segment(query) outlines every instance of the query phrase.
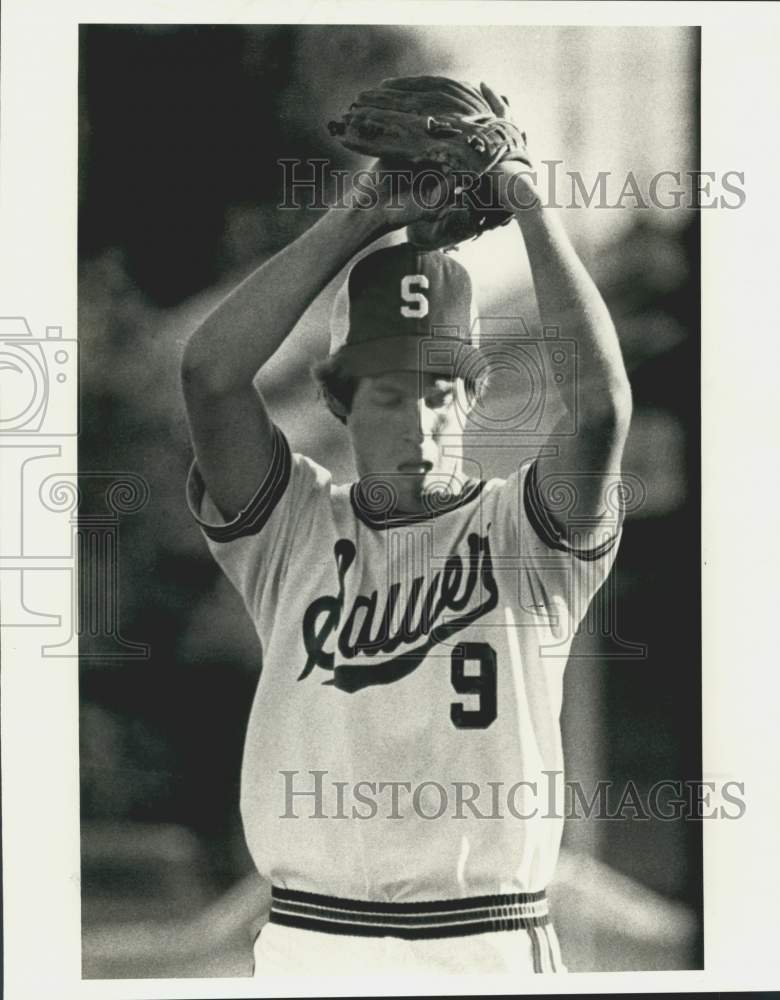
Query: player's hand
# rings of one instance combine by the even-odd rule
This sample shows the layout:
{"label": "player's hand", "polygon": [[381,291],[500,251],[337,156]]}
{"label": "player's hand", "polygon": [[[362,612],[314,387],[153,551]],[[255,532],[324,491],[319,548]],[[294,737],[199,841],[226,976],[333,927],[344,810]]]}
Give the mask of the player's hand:
{"label": "player's hand", "polygon": [[455,184],[454,179],[438,171],[431,171],[427,174],[412,180],[419,172],[411,164],[391,163],[377,159],[370,169],[377,179],[374,188],[378,201],[376,209],[384,229],[392,230],[402,228],[420,221],[433,221],[441,217],[452,203]]}
{"label": "player's hand", "polygon": [[[487,174],[492,183],[492,189],[497,204],[507,211],[514,213],[521,209],[531,207],[539,202],[538,194],[531,171],[527,165],[517,160],[503,160]],[[498,95],[488,84],[482,82],[479,89],[498,118],[511,120],[512,116],[507,100]]]}

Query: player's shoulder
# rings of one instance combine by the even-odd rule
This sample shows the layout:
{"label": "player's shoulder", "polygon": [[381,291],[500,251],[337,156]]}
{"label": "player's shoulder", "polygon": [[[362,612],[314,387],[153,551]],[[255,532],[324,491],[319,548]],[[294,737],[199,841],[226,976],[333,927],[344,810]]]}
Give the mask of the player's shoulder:
{"label": "player's shoulder", "polygon": [[333,471],[305,453],[294,451],[291,454],[291,470],[286,499],[291,515],[296,518],[302,527],[308,522],[311,526],[322,519],[331,520],[344,505],[349,488],[335,483]]}
{"label": "player's shoulder", "polygon": [[484,484],[482,494],[483,498],[500,499],[507,495],[512,495],[522,491],[530,471],[536,462],[535,458],[530,457],[504,476],[493,476],[482,479]]}
{"label": "player's shoulder", "polygon": [[291,450],[291,474],[327,490],[334,489],[332,474],[330,470],[316,461],[308,455],[301,452]]}
{"label": "player's shoulder", "polygon": [[504,546],[515,547],[518,543],[519,533],[527,521],[529,484],[531,484],[536,461],[535,457],[530,457],[512,469],[505,476],[494,476],[485,480],[481,496],[482,515],[491,523],[493,532],[498,536],[497,540]]}

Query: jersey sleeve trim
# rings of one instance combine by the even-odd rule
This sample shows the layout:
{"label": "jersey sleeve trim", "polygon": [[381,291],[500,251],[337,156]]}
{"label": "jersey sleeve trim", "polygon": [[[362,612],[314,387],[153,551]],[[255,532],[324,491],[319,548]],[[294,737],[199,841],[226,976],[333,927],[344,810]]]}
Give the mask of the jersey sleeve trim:
{"label": "jersey sleeve trim", "polygon": [[232,520],[219,524],[210,523],[201,517],[200,512],[206,488],[196,461],[191,466],[187,487],[188,500],[191,512],[206,536],[214,542],[227,542],[259,533],[270,517],[286,489],[290,480],[292,461],[291,450],[286,438],[279,428],[274,426],[273,448],[270,466],[259,488],[244,509]]}
{"label": "jersey sleeve trim", "polygon": [[550,548],[569,553],[584,561],[594,561],[600,559],[614,548],[620,535],[620,524],[612,536],[606,539],[602,544],[590,549],[571,545],[567,539],[565,531],[560,527],[546,506],[539,490],[537,468],[537,461],[531,464],[525,479],[523,491],[523,502],[526,515],[537,536]]}

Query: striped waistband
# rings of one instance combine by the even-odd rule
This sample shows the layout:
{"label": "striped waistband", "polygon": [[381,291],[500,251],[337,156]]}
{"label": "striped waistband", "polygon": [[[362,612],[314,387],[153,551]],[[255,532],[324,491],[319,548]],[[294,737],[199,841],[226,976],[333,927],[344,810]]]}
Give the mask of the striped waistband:
{"label": "striped waistband", "polygon": [[547,925],[550,921],[547,897],[544,891],[480,896],[457,899],[402,903],[385,903],[340,898],[273,886],[270,922],[298,928],[334,934],[380,937],[425,938],[451,937],[504,930],[516,930]]}

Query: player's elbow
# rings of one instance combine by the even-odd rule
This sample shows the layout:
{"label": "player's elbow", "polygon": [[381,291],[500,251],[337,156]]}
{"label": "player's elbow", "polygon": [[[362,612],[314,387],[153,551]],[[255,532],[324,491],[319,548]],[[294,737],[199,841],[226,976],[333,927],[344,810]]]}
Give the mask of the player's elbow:
{"label": "player's elbow", "polygon": [[190,396],[194,395],[205,398],[224,397],[237,389],[237,377],[225,363],[225,358],[220,359],[207,341],[196,332],[186,344],[182,357],[180,373],[185,395]]}
{"label": "player's elbow", "polygon": [[632,395],[629,381],[625,375],[616,375],[596,393],[591,394],[586,404],[582,406],[580,414],[580,425],[585,428],[609,433],[613,436],[627,436],[633,409]]}
{"label": "player's elbow", "polygon": [[631,420],[633,409],[633,404],[631,388],[628,379],[625,375],[621,375],[610,387],[607,394],[608,401],[609,419],[616,426],[627,432]]}

